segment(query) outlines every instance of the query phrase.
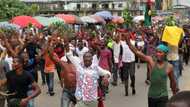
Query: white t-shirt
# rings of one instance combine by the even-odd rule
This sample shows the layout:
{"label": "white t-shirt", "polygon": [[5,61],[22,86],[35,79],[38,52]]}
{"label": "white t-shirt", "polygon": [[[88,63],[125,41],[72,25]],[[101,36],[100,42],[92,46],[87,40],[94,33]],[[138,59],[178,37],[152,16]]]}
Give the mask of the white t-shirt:
{"label": "white t-shirt", "polygon": [[179,58],[178,47],[169,45],[170,50],[167,56],[167,59],[170,61],[174,61],[179,60]]}
{"label": "white t-shirt", "polygon": [[117,43],[114,41],[113,44],[113,53],[114,59],[114,63],[119,63],[120,49],[121,51],[120,46],[121,44],[119,43],[121,42]]}
{"label": "white t-shirt", "polygon": [[93,56],[92,64],[98,65],[99,63],[99,61],[97,55],[96,54],[94,55]]}
{"label": "white t-shirt", "polygon": [[122,58],[122,62],[131,63],[129,62],[134,62],[135,60],[135,54],[131,51],[129,47],[125,41],[121,41],[122,51],[123,49]]}
{"label": "white t-shirt", "polygon": [[81,61],[82,59],[83,61],[83,57],[85,53],[89,51],[90,50],[86,47],[82,47],[84,48],[81,50],[78,49],[80,48],[76,48],[76,52],[78,55]]}

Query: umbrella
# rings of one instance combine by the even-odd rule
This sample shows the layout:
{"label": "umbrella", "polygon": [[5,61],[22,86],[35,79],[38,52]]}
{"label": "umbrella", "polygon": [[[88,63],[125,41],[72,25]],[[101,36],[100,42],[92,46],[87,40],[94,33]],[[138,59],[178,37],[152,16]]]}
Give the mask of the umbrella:
{"label": "umbrella", "polygon": [[97,23],[106,24],[106,21],[101,17],[100,16],[92,15],[91,17],[95,19],[97,22]]}
{"label": "umbrella", "polygon": [[164,19],[165,18],[160,16],[156,16],[151,19],[155,22],[163,21]]}
{"label": "umbrella", "polygon": [[56,22],[65,22],[63,20],[57,17],[52,17],[48,18],[48,17],[37,16],[33,18],[37,19],[36,20],[44,26],[48,26]]}
{"label": "umbrella", "polygon": [[42,28],[43,27],[42,24],[41,24],[34,18],[30,16],[18,16],[14,17],[11,21],[11,23],[21,26],[22,28],[26,27],[30,24],[31,24],[38,28]]}
{"label": "umbrella", "polygon": [[65,23],[65,21],[60,18],[56,17],[50,17],[48,20],[47,24],[50,25],[57,22],[61,22]]}
{"label": "umbrella", "polygon": [[20,30],[20,26],[13,24],[12,24],[8,22],[0,22],[0,28],[11,30],[14,30],[19,31]]}
{"label": "umbrella", "polygon": [[93,23],[93,24],[98,22],[93,18],[89,16],[84,16],[80,18],[82,21],[82,22],[87,23]]}
{"label": "umbrella", "polygon": [[49,19],[50,18],[39,16],[35,16],[34,18],[41,24],[44,26],[48,26],[48,23],[47,23]]}
{"label": "umbrella", "polygon": [[66,22],[64,23],[71,24],[81,24],[82,22],[78,16],[67,14],[59,14],[55,15],[55,16],[64,20]]}
{"label": "umbrella", "polygon": [[117,16],[113,16],[112,22],[116,24],[120,24],[124,23],[124,21],[123,17]]}
{"label": "umbrella", "polygon": [[106,11],[101,11],[94,14],[98,16],[99,16],[105,19],[106,20],[111,20],[113,17],[111,13],[112,12]]}
{"label": "umbrella", "polygon": [[141,21],[144,21],[144,16],[136,16],[133,18],[133,22],[138,23]]}

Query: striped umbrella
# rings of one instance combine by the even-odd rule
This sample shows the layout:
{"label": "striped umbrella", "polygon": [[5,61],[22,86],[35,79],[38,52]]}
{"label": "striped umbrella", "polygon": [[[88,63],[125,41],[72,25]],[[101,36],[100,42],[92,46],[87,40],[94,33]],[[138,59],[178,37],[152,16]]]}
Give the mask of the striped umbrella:
{"label": "striped umbrella", "polygon": [[85,23],[91,23],[93,24],[98,23],[96,22],[98,21],[93,18],[89,16],[84,16],[79,19],[83,20],[81,21]]}
{"label": "striped umbrella", "polygon": [[69,14],[58,14],[54,16],[60,18],[65,21],[66,24],[82,24],[82,22],[78,16]]}
{"label": "striped umbrella", "polygon": [[63,22],[65,21],[57,17],[52,17],[48,18],[48,17],[37,16],[35,17],[34,18],[40,22],[38,23],[40,23],[44,26],[48,26],[54,23],[59,22]]}

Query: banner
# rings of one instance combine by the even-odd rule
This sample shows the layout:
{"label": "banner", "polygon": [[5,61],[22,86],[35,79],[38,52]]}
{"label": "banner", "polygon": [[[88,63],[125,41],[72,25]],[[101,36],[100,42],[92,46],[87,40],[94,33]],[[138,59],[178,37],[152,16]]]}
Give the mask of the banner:
{"label": "banner", "polygon": [[178,46],[179,42],[182,37],[184,32],[183,29],[180,28],[176,26],[166,26],[163,33],[162,40],[162,41],[166,42],[171,45],[179,47]]}

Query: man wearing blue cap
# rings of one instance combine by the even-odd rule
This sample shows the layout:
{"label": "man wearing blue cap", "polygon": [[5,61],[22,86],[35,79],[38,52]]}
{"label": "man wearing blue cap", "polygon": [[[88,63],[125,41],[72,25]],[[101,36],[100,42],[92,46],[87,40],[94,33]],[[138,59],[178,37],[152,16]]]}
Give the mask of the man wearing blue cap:
{"label": "man wearing blue cap", "polygon": [[129,47],[138,57],[147,62],[148,66],[150,70],[149,72],[150,78],[150,82],[151,82],[148,93],[148,107],[166,107],[166,104],[168,100],[168,96],[167,81],[168,76],[170,81],[170,86],[174,95],[178,92],[178,88],[177,87],[176,82],[173,71],[173,66],[167,62],[166,57],[169,50],[168,46],[161,44],[156,47],[156,51],[155,58],[153,58],[150,56],[148,56],[136,49],[130,42],[129,36],[126,36],[126,40]]}

